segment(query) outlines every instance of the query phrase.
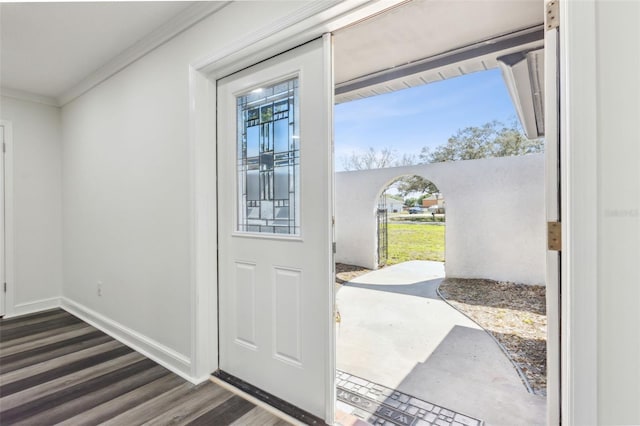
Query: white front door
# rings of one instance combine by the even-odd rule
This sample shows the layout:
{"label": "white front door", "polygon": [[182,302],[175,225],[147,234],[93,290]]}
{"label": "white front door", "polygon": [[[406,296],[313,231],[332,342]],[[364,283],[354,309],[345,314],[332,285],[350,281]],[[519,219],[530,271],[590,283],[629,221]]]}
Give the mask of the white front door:
{"label": "white front door", "polygon": [[330,35],[323,37],[218,81],[218,209],[220,369],[323,419],[331,415],[333,403],[334,347],[333,341],[332,176],[332,126],[333,90]]}

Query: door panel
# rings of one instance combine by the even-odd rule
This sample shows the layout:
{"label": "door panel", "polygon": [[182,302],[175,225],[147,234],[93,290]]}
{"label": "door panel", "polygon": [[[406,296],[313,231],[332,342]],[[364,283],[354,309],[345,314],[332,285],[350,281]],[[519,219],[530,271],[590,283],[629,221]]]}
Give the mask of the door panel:
{"label": "door panel", "polygon": [[333,305],[331,204],[333,200],[331,111],[333,107],[329,35],[218,81],[218,170],[220,369],[293,404],[321,418],[326,418],[333,404],[330,389],[333,385],[333,330],[331,314]]}
{"label": "door panel", "polygon": [[235,289],[235,308],[234,312],[236,329],[235,332],[235,340],[239,343],[246,345],[253,349],[256,349],[255,326],[256,325],[254,311],[255,313],[255,273],[256,265],[242,262],[235,262],[236,276]]}

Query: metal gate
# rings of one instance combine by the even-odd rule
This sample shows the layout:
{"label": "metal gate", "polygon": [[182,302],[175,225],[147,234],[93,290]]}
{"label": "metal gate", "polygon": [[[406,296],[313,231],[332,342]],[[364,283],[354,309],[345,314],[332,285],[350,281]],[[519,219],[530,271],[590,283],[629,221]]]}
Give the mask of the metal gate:
{"label": "metal gate", "polygon": [[378,266],[380,267],[385,265],[388,259],[388,213],[386,205],[386,195],[383,193],[379,200],[377,212],[377,229],[378,251]]}

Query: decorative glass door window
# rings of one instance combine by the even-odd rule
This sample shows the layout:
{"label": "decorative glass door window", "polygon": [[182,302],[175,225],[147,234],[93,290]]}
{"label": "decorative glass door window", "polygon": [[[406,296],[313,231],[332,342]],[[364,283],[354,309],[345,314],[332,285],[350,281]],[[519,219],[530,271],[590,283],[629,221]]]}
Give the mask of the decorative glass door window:
{"label": "decorative glass door window", "polygon": [[237,130],[238,214],[237,231],[243,232],[300,235],[300,214],[299,210],[300,196],[300,151],[298,105],[298,77],[268,87],[258,89],[237,98]]}

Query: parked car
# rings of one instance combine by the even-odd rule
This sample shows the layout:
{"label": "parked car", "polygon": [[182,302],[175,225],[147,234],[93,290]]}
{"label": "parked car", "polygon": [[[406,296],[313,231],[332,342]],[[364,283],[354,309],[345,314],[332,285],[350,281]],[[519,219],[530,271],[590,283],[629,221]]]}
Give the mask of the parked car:
{"label": "parked car", "polygon": [[420,207],[410,207],[408,211],[409,211],[409,214],[418,214],[422,213],[422,208]]}

